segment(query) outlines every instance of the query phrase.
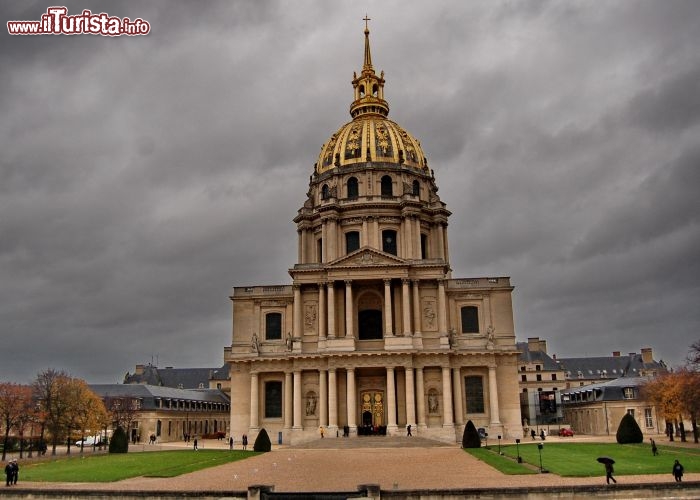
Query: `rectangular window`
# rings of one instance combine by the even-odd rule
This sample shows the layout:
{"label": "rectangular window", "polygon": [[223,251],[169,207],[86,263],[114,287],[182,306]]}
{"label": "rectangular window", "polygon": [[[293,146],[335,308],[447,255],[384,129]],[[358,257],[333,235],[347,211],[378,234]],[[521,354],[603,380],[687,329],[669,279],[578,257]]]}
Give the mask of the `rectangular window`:
{"label": "rectangular window", "polygon": [[269,313],[265,315],[266,321],[266,333],[265,338],[268,340],[281,340],[282,336],[281,329],[282,331],[282,317],[281,313]]}
{"label": "rectangular window", "polygon": [[282,418],[282,381],[270,381],[265,383],[265,411],[264,409],[265,418]]}
{"label": "rectangular window", "polygon": [[484,403],[483,380],[481,376],[468,376],[464,378],[465,382],[466,400],[467,413],[484,413]]}
{"label": "rectangular window", "polygon": [[425,234],[421,234],[420,238],[421,246],[421,259],[426,259],[428,258],[428,254],[427,250],[428,242],[427,235]]}
{"label": "rectangular window", "polygon": [[542,381],[542,376],[541,374],[537,374],[536,376],[536,380],[538,381]]}
{"label": "rectangular window", "polygon": [[651,408],[646,408],[644,409],[645,419],[645,426],[648,428],[652,428],[654,427],[653,423],[652,410]]}
{"label": "rectangular window", "polygon": [[521,380],[522,382],[526,382],[527,380],[527,379],[526,375],[521,375]]}
{"label": "rectangular window", "polygon": [[557,375],[555,374],[551,374],[551,380],[556,381],[557,379]]}
{"label": "rectangular window", "polygon": [[346,255],[360,248],[360,233],[356,231],[352,231],[345,234],[346,241]]}
{"label": "rectangular window", "polygon": [[475,306],[465,306],[461,308],[461,313],[462,333],[479,333],[478,308]]}

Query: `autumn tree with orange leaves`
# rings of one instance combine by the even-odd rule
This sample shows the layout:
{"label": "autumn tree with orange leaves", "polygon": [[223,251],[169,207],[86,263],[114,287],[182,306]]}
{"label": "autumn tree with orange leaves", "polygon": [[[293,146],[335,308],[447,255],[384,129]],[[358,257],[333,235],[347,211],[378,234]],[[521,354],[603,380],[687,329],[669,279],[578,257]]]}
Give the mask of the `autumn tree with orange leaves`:
{"label": "autumn tree with orange leaves", "polygon": [[0,416],[4,431],[4,435],[2,457],[2,461],[5,461],[9,442],[9,436],[13,428],[18,431],[21,437],[26,418],[33,410],[32,387],[14,383],[2,382],[0,385]]}

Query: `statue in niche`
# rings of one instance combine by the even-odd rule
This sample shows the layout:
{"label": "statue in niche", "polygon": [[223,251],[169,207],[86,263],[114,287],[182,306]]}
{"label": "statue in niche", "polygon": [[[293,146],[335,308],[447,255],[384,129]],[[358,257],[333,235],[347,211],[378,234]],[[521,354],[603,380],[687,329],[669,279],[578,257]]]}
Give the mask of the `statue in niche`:
{"label": "statue in niche", "polygon": [[253,333],[251,341],[251,348],[252,352],[259,352],[259,343],[258,338],[256,333]]}
{"label": "statue in niche", "polygon": [[293,347],[293,339],[291,333],[292,332],[288,332],[285,342],[286,343],[286,347],[288,351],[292,351]]}
{"label": "statue in niche", "polygon": [[438,394],[435,392],[430,392],[428,396],[428,405],[429,413],[433,414],[437,414],[439,411],[439,401]]}
{"label": "statue in niche", "polygon": [[305,414],[307,415],[305,416],[311,416],[315,415],[316,411],[316,405],[317,401],[315,393],[311,392],[307,397]]}
{"label": "statue in niche", "polygon": [[494,329],[492,325],[489,325],[486,332],[486,345],[487,349],[493,349],[494,347]]}
{"label": "statue in niche", "polygon": [[448,337],[448,344],[450,348],[454,347],[456,342],[455,335],[456,333],[454,328],[450,328],[452,329],[449,329],[447,337]]}

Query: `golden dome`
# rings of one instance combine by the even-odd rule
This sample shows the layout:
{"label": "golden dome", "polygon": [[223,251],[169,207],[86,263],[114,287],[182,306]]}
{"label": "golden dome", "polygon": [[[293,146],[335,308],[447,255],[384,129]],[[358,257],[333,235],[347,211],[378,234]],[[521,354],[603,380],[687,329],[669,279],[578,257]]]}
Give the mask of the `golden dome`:
{"label": "golden dome", "polygon": [[354,91],[354,100],[350,107],[350,114],[354,119],[341,127],[322,147],[316,167],[316,173],[320,174],[338,167],[348,167],[368,162],[387,163],[410,167],[428,171],[425,156],[418,140],[397,124],[387,118],[389,107],[383,93],[385,80],[383,71],[378,77],[372,67],[369,39],[369,30],[365,27],[365,39],[364,60],[362,72],[359,76],[355,73],[352,83]]}

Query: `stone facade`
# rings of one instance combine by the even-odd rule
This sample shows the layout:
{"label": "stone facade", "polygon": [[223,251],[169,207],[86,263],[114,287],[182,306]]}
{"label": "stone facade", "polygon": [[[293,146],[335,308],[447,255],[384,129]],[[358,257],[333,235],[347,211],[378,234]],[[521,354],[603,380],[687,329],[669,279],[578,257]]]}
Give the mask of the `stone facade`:
{"label": "stone facade", "polygon": [[235,287],[232,294],[233,316],[232,342],[223,355],[231,367],[231,433],[253,436],[264,427],[275,441],[281,434],[284,444],[319,438],[321,428],[330,435],[375,432],[400,435],[408,424],[421,436],[452,442],[460,439],[467,419],[495,434],[519,438],[521,429],[515,337],[511,296],[513,288],[508,277],[451,278],[447,229],[449,212],[438,196],[435,176],[428,166],[419,141],[387,117],[389,108],[384,98],[384,78],[373,70],[368,33],[366,28],[363,70],[352,79],[354,99],[349,110],[353,119],[338,130],[322,148],[313,172],[305,201],[294,220],[298,234],[298,262],[290,271],[292,285]]}

